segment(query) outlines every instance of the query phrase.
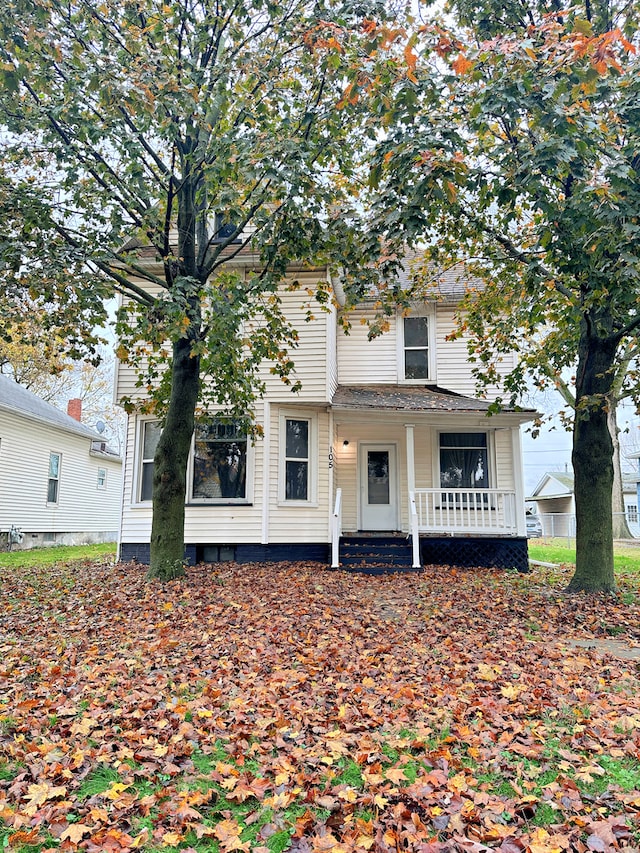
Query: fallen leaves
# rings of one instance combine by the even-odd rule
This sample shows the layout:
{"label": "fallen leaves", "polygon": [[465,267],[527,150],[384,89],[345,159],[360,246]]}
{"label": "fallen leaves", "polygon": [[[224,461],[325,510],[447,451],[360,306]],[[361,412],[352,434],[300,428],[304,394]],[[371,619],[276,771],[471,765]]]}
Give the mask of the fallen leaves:
{"label": "fallen leaves", "polygon": [[302,564],[225,566],[192,568],[186,580],[164,587],[145,584],[143,568],[90,566],[9,573],[1,580],[2,599],[11,602],[0,623],[0,841],[10,848],[30,845],[67,851],[198,850],[358,853],[414,850],[423,853],[499,850],[503,853],[536,853],[634,850],[640,806],[640,703],[635,662],[566,644],[568,636],[588,640],[608,636],[614,624],[618,641],[640,641],[639,604],[598,597],[566,598],[535,578],[498,572],[430,567],[424,575],[373,577],[333,573]]}

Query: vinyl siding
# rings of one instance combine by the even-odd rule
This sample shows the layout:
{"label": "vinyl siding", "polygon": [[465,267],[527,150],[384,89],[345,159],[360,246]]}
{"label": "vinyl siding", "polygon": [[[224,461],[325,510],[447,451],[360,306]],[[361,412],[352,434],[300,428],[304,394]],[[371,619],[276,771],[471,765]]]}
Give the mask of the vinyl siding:
{"label": "vinyl siding", "polygon": [[494,431],[494,447],[496,470],[493,479],[491,483],[491,487],[501,489],[510,489],[514,488],[515,478],[512,437],[512,432],[509,428]]}
{"label": "vinyl siding", "polygon": [[[291,381],[301,380],[302,389],[293,396],[289,386],[270,373],[271,362],[265,361],[259,373],[260,379],[266,383],[268,397],[273,400],[328,401],[330,380],[327,365],[328,359],[335,361],[335,343],[335,313],[334,309],[324,310],[306,291],[313,290],[319,280],[324,280],[324,272],[297,274],[296,279],[301,286],[296,290],[281,292],[283,314],[297,329],[299,338],[298,345],[289,353],[296,367]],[[116,401],[123,397],[142,398],[143,394],[136,386],[136,373],[129,365],[119,364],[116,375]],[[313,320],[307,321],[306,312],[310,304]]]}
{"label": "vinyl siding", "polygon": [[350,385],[388,383],[396,384],[398,380],[397,363],[396,318],[390,317],[390,330],[370,341],[367,337],[369,331],[365,321],[373,317],[373,311],[364,309],[357,309],[350,313],[351,330],[347,336],[339,329],[337,341],[338,367],[338,376],[340,385]]}
{"label": "vinyl siding", "polygon": [[[446,337],[456,328],[455,310],[454,306],[437,306],[436,313],[437,378],[437,384],[442,387],[470,397],[477,397],[478,393],[468,360],[468,338],[464,337],[453,340],[446,340]],[[509,372],[515,365],[515,356],[508,354],[502,357],[501,366],[504,373]],[[486,399],[493,400],[502,392],[497,386],[487,388]]]}
{"label": "vinyl siding", "polygon": [[[290,352],[290,356],[295,365],[292,381],[299,380],[302,384],[301,390],[292,394],[290,388],[277,377],[269,374],[270,363],[265,361],[260,375],[266,383],[266,393],[271,402],[316,402],[329,400],[329,384],[327,364],[331,345],[331,338],[335,333],[335,315],[332,310],[326,311],[307,295],[305,288],[313,289],[322,275],[308,273],[296,276],[302,287],[294,291],[281,293],[283,314],[295,327],[298,333],[298,346]],[[310,307],[313,319],[306,321],[307,306]]]}
{"label": "vinyl siding", "polygon": [[[5,531],[14,525],[22,529],[24,534],[39,532],[56,533],[87,533],[114,532],[118,530],[122,476],[122,464],[112,458],[95,455],[90,452],[91,440],[16,413],[0,411],[0,530]],[[58,501],[55,505],[47,505],[47,495],[50,452],[61,454]],[[105,489],[97,489],[98,468],[106,469],[107,475]]]}
{"label": "vinyl siding", "polygon": [[[270,440],[269,515],[268,542],[328,542],[329,492],[329,414],[324,410],[272,405],[270,409]],[[252,459],[248,467],[247,477],[249,504],[217,505],[187,505],[185,516],[185,542],[195,544],[227,544],[256,543],[261,541],[264,486],[265,443],[263,439],[258,439],[250,451]],[[298,505],[279,500],[281,475],[280,462],[280,413],[287,416],[313,418],[316,424],[313,464],[316,468],[314,500],[305,505]],[[125,543],[149,542],[151,532],[152,510],[151,502],[136,503],[137,477],[135,473],[140,461],[134,447],[139,419],[131,418],[127,444],[127,467],[125,475],[125,509],[120,540]],[[263,414],[261,405],[255,415],[260,420]]]}
{"label": "vinyl siding", "polygon": [[[272,441],[270,479],[270,530],[269,539],[271,543],[288,542],[327,542],[329,538],[329,518],[332,508],[333,496],[329,494],[330,473],[329,462],[330,439],[329,432],[329,416],[326,410],[321,411],[315,410],[306,411],[287,406],[273,406],[271,423]],[[285,417],[312,417],[315,422],[315,445],[313,449],[315,470],[314,475],[315,487],[312,499],[306,504],[297,504],[282,499],[282,468],[280,462],[283,449],[283,436],[281,436],[281,415]]]}

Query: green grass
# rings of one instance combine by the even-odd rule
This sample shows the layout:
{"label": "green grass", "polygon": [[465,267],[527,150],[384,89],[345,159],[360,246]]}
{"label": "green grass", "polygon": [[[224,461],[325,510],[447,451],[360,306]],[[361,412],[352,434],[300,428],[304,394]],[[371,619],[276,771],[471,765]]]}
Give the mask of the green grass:
{"label": "green grass", "polygon": [[[529,541],[529,559],[550,563],[575,565],[575,543],[569,548],[566,538],[558,538],[543,540]],[[614,567],[616,572],[636,574],[640,574],[640,548],[631,546],[615,545],[614,550]]]}
{"label": "green grass", "polygon": [[59,546],[7,552],[0,552],[0,568],[11,567],[16,568],[47,567],[66,562],[75,561],[115,559],[116,547],[114,542],[98,544],[75,546]]}

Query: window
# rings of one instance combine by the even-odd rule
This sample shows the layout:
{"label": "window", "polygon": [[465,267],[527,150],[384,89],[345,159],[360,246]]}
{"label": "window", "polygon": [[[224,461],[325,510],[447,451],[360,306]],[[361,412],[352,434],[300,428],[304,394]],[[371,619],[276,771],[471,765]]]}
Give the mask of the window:
{"label": "window", "polygon": [[197,425],[195,433],[193,468],[192,497],[195,500],[213,501],[245,500],[247,481],[247,436],[233,423],[226,423],[222,421],[214,421],[210,423]]}
{"label": "window", "polygon": [[[235,223],[231,221],[222,214],[216,213],[214,219],[214,225],[213,242],[216,243],[223,242],[232,237],[233,237],[237,227]],[[239,236],[232,241],[235,242],[240,242]]]}
{"label": "window", "polygon": [[291,501],[309,501],[310,489],[310,423],[309,419],[285,418],[285,456],[284,463],[285,467],[284,476],[285,488],[284,499]]}
{"label": "window", "polygon": [[107,470],[104,468],[98,468],[97,479],[97,490],[103,490],[106,488]]}
{"label": "window", "polygon": [[159,421],[143,421],[141,428],[142,442],[141,440],[142,452],[139,497],[140,501],[152,501],[154,459],[155,453],[161,433],[161,427]]}
{"label": "window", "polygon": [[429,378],[429,354],[428,317],[411,316],[404,318],[404,377],[408,380],[425,380]]}
{"label": "window", "polygon": [[636,504],[628,504],[626,508],[627,518],[628,522],[635,524],[638,522],[638,508]]}
{"label": "window", "polygon": [[58,504],[61,455],[58,453],[51,452],[49,460],[48,485],[47,496],[47,503],[52,504]]}
{"label": "window", "polygon": [[487,437],[487,433],[440,433],[440,486],[446,488],[481,489],[489,488]]}

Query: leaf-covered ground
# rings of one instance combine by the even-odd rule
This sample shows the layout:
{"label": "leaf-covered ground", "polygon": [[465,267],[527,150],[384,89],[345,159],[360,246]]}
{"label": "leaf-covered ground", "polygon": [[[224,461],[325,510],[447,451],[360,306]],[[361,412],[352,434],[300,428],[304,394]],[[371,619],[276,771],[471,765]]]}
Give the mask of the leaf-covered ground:
{"label": "leaf-covered ground", "polygon": [[[232,850],[354,853],[362,851],[583,851],[638,850],[640,846],[640,705],[638,661],[611,656],[603,639],[640,657],[640,591],[627,583],[617,598],[561,595],[565,577],[429,567],[423,574],[376,577],[335,573],[307,564],[197,567],[183,581],[165,586],[145,583],[143,566],[87,564],[43,569],[5,569],[0,580],[0,847],[23,851]],[[597,640],[598,649],[577,648],[572,641]]]}

